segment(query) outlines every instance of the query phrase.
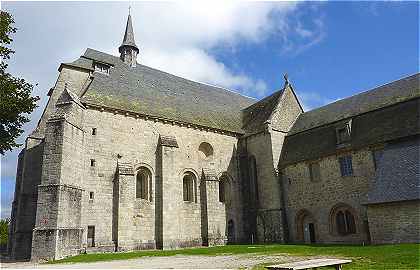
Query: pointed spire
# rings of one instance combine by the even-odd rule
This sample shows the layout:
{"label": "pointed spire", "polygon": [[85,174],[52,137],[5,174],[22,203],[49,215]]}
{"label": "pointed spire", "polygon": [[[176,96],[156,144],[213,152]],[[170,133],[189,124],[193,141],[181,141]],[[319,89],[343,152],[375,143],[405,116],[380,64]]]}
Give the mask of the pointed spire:
{"label": "pointed spire", "polygon": [[124,62],[133,67],[135,67],[137,62],[137,56],[139,52],[139,50],[135,42],[134,33],[133,29],[131,16],[130,7],[127,21],[126,28],[122,44],[119,48],[120,55],[120,59]]}
{"label": "pointed spire", "polygon": [[136,49],[138,53],[139,50],[135,42],[134,33],[132,23],[131,14],[128,15],[128,16],[125,33],[124,36],[121,46],[119,48],[120,54],[124,46],[130,46]]}

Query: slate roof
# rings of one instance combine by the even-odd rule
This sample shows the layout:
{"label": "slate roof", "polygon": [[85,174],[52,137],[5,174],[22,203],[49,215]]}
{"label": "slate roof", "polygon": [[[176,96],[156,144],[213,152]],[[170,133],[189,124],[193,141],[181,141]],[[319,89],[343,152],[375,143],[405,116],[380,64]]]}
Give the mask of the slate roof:
{"label": "slate roof", "polygon": [[420,96],[420,73],[413,75],[384,85],[348,98],[343,99],[319,108],[301,114],[292,128],[289,134],[293,134],[347,118],[377,109]]}
{"label": "slate roof", "polygon": [[[117,57],[88,48],[81,58],[111,64],[109,75],[94,71],[94,78],[85,93],[81,98],[82,102],[119,109],[127,110],[146,115],[158,117],[165,119],[200,125],[207,127],[243,134],[241,116],[241,110],[251,105],[255,100],[228,90],[188,80],[139,64],[135,67],[130,67]],[[81,63],[85,63],[84,59]]]}
{"label": "slate roof", "polygon": [[[371,106],[365,102],[372,101],[374,110],[354,115],[358,110],[354,97],[342,100],[339,104],[326,105],[322,108],[302,114],[294,125],[302,128],[308,119],[319,119],[318,123],[322,123],[322,125],[292,134],[289,133],[285,138],[282,151],[279,165],[282,167],[295,163],[307,160],[313,160],[330,155],[332,155],[344,149],[336,145],[336,128],[347,122],[349,118],[341,118],[345,115],[352,115],[351,139],[345,149],[360,149],[367,146],[384,143],[393,140],[415,135],[420,134],[420,97],[418,81],[419,74],[414,75],[373,90],[372,93],[368,92],[358,95],[356,100],[365,108]],[[339,106],[344,110],[354,108],[353,113],[342,113],[336,108]],[[381,104],[386,104],[383,108],[377,108]],[[292,127],[295,133],[299,128]],[[375,101],[374,97],[380,98],[380,101]],[[311,117],[304,117],[305,114]],[[338,117],[340,121],[335,121]]]}
{"label": "slate roof", "polygon": [[418,137],[414,140],[406,141],[386,146],[378,163],[377,172],[374,181],[371,183],[368,195],[368,204],[413,200],[420,200],[420,138]]}
{"label": "slate roof", "polygon": [[280,89],[282,90],[277,91],[271,95],[263,99],[244,109],[242,117],[243,128],[248,131],[256,131],[261,130],[264,126],[265,122],[269,119],[273,111],[278,104],[284,92],[284,89]]}
{"label": "slate roof", "polygon": [[60,65],[59,70],[60,72],[62,67],[63,66],[67,66],[74,67],[78,68],[85,69],[92,71],[94,70],[93,65],[93,60],[81,57],[80,58],[72,62],[68,63],[64,63]]}

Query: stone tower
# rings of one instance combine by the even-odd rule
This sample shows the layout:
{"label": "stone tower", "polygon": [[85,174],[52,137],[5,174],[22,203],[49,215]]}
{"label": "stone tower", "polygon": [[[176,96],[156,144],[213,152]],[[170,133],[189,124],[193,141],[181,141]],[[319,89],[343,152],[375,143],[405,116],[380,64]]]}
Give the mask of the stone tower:
{"label": "stone tower", "polygon": [[119,46],[120,58],[121,60],[132,67],[135,67],[137,62],[137,56],[139,52],[139,50],[135,42],[131,16],[129,13],[128,17],[124,36],[123,41],[120,47]]}

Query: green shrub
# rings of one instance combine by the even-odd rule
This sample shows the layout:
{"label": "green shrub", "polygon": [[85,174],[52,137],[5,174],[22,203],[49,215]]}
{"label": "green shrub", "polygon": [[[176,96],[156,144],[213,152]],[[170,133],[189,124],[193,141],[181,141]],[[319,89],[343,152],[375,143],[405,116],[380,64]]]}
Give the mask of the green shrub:
{"label": "green shrub", "polygon": [[0,219],[0,245],[7,245],[8,239],[8,231],[10,220],[8,219]]}

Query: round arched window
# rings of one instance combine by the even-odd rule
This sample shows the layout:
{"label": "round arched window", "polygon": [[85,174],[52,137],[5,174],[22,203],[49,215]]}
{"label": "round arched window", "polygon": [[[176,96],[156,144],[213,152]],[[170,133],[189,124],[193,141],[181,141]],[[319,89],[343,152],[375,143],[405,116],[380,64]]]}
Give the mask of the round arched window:
{"label": "round arched window", "polygon": [[183,179],[183,199],[184,201],[195,202],[197,201],[196,192],[196,178],[194,174],[190,172],[188,172],[184,174]]}
{"label": "round arched window", "polygon": [[213,155],[213,148],[210,144],[206,142],[202,142],[199,146],[199,153],[201,158],[203,159],[207,159],[212,157]]}
{"label": "round arched window", "polygon": [[152,187],[151,178],[151,174],[149,170],[148,169],[144,167],[140,167],[138,171],[137,170],[136,181],[136,198],[138,198],[146,200],[151,200],[151,185]]}
{"label": "round arched window", "polygon": [[346,235],[353,234],[357,233],[357,228],[356,223],[355,212],[350,206],[343,204],[339,204],[332,208],[330,215],[330,221],[331,231],[339,235]]}

